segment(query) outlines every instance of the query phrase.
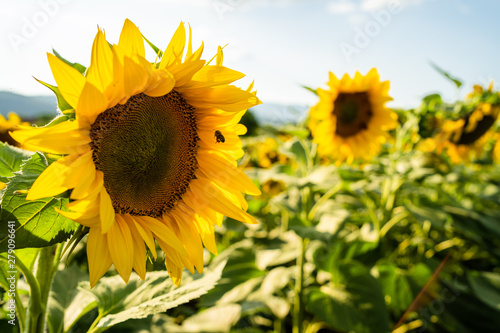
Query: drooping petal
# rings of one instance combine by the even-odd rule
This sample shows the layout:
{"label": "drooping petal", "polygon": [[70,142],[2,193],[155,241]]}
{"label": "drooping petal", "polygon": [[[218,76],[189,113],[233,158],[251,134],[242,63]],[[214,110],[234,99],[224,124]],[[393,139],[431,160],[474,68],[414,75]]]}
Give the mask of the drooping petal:
{"label": "drooping petal", "polygon": [[87,243],[87,254],[89,265],[89,276],[90,284],[91,288],[95,286],[100,278],[105,274],[110,267],[112,263],[111,257],[109,253],[108,246],[108,241],[106,235],[102,235],[100,228],[90,228]]}
{"label": "drooping petal", "polygon": [[107,192],[105,187],[102,187],[100,194],[100,213],[102,233],[106,233],[112,228],[115,221],[115,213],[110,196]]}
{"label": "drooping petal", "polygon": [[117,213],[115,222],[106,234],[108,242],[110,256],[117,271],[124,281],[128,283],[133,266],[134,258],[134,245],[130,229],[122,217]]}
{"label": "drooping petal", "polygon": [[135,221],[133,219],[128,213],[122,216],[124,220],[129,228],[132,236],[134,252],[133,267],[136,272],[143,281],[146,275],[146,249],[144,241],[135,225]]}

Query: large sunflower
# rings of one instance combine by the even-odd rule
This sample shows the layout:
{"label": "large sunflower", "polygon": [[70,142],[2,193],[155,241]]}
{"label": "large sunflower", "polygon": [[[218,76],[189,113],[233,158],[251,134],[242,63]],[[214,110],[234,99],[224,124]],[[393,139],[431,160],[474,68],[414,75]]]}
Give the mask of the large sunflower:
{"label": "large sunflower", "polygon": [[333,73],[329,73],[328,91],[318,87],[317,92],[320,99],[317,105],[311,108],[309,114],[310,119],[309,125],[320,155],[331,157],[339,163],[343,162],[352,163],[354,159],[367,159],[373,157],[380,151],[381,145],[387,138],[387,131],[396,127],[397,123],[397,115],[384,106],[386,102],[393,99],[388,95],[389,81],[380,82],[379,76],[376,69],[371,69],[365,77],[356,72],[353,79],[347,73],[339,80]]}
{"label": "large sunflower", "polygon": [[500,106],[487,103],[480,103],[472,113],[467,114],[456,120],[449,120],[445,121],[440,132],[433,138],[427,140],[425,144],[427,150],[438,152],[436,153],[446,152],[452,163],[470,162],[474,158],[479,158],[484,151],[485,146],[492,137],[490,129],[495,122],[500,112]]}
{"label": "large sunflower", "polygon": [[[155,240],[163,251],[167,270],[175,283],[180,284],[183,266],[191,272],[203,270],[203,245],[215,255],[214,224],[221,225],[223,215],[248,223],[257,223],[246,211],[248,205],[241,192],[257,196],[261,192],[236,165],[236,160],[244,155],[239,137],[246,129],[239,121],[246,109],[260,103],[251,88],[245,91],[228,84],[244,77],[241,73],[222,66],[222,49],[218,50],[214,66],[202,60],[203,44],[193,53],[190,30],[187,44],[184,23],[180,24],[162,57],[153,63],[146,60],[143,36],[137,27],[126,19],[117,45],[107,43],[103,30],[99,29],[93,43],[90,65],[85,76],[52,54],[48,54],[48,60],[60,93],[75,110],[76,120],[62,122],[50,127],[18,131],[12,134],[15,139],[29,146],[49,153],[65,155],[48,167],[34,183],[27,196],[27,201],[53,196],[69,190],[72,201],[65,206],[71,211],[59,213],[89,228],[87,249],[91,287],[113,265],[126,283],[133,268],[143,280],[146,273],[146,244],[153,257],[157,256]],[[225,138],[222,143],[215,135],[216,131]]]}

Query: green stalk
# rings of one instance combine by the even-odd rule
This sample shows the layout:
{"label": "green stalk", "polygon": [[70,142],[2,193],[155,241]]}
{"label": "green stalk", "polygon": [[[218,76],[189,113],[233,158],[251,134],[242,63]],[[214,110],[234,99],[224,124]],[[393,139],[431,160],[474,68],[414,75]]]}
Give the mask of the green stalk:
{"label": "green stalk", "polygon": [[[39,300],[39,287],[37,282],[31,272],[14,253],[10,256],[14,256],[15,265],[21,272],[24,275],[27,282],[30,287],[31,297]],[[18,320],[20,328],[19,331],[23,333],[26,319],[26,311],[19,296],[18,290],[16,286],[15,297],[16,313],[18,317]],[[9,264],[8,258],[1,256],[0,255],[0,261],[4,261]]]}
{"label": "green stalk", "polygon": [[39,286],[38,302],[33,302],[33,293],[30,299],[29,310],[29,318],[28,325],[25,332],[32,333],[40,333],[44,332],[47,303],[51,285],[55,273],[56,273],[59,262],[62,249],[62,244],[59,244],[43,248],[40,250],[34,270],[35,271],[36,281]]}
{"label": "green stalk", "polygon": [[315,216],[316,212],[325,202],[342,189],[342,183],[338,183],[337,185],[331,188],[321,197],[318,200],[310,210],[308,214],[308,218],[309,220],[313,220]]}
{"label": "green stalk", "polygon": [[304,311],[303,296],[304,269],[305,253],[310,239],[306,238],[301,240],[299,248],[299,254],[297,260],[298,275],[296,279],[295,288],[294,306],[293,317],[293,333],[303,333],[303,315]]}

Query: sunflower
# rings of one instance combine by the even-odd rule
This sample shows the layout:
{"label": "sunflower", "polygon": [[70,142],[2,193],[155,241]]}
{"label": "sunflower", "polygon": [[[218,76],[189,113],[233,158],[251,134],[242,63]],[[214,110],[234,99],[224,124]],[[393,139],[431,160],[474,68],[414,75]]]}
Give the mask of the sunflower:
{"label": "sunflower", "polygon": [[479,158],[484,151],[485,146],[492,137],[490,129],[494,124],[500,112],[500,106],[487,103],[480,103],[473,112],[467,114],[456,120],[449,120],[445,121],[440,132],[433,138],[427,139],[426,146],[428,151],[435,151],[438,153],[446,152],[452,163],[457,164],[464,162],[469,162],[474,158]]}
{"label": "sunflower", "polygon": [[[190,28],[188,42],[183,22],[179,26],[161,58],[152,63],[146,60],[143,36],[137,27],[127,18],[117,44],[108,44],[103,30],[99,29],[93,42],[90,66],[84,75],[52,54],[48,54],[48,60],[60,93],[75,111],[75,120],[62,122],[50,127],[18,131],[12,134],[16,140],[44,152],[64,155],[41,174],[28,192],[27,201],[54,196],[69,190],[71,202],[66,205],[69,211],[57,210],[63,215],[89,228],[87,251],[91,287],[95,285],[112,264],[127,284],[133,268],[143,280],[146,274],[146,244],[153,257],[157,257],[155,240],[163,251],[166,268],[174,283],[179,286],[184,266],[191,272],[203,270],[203,246],[216,255],[214,225],[221,225],[223,215],[248,223],[257,223],[246,211],[248,205],[241,192],[257,196],[261,192],[235,164],[244,154],[239,136],[247,130],[239,122],[246,109],[260,103],[252,89],[243,90],[229,84],[243,77],[241,73],[222,66],[223,56],[220,46],[213,66],[202,59],[203,44],[193,52]],[[213,135],[217,131],[226,139],[222,142]]]}
{"label": "sunflower", "polygon": [[257,145],[257,157],[258,161],[257,162],[260,167],[264,168],[268,168],[272,167],[276,163],[285,164],[288,162],[288,158],[282,154],[278,150],[278,143],[274,138],[268,137],[262,142]]}
{"label": "sunflower", "polygon": [[10,145],[18,147],[23,148],[21,144],[12,138],[12,136],[8,133],[11,131],[19,130],[20,126],[30,126],[30,122],[23,122],[17,114],[13,112],[9,112],[7,119],[0,115],[0,141],[8,143]]}
{"label": "sunflower", "polygon": [[357,72],[352,79],[346,74],[339,80],[333,73],[329,73],[328,91],[318,87],[317,92],[320,99],[317,105],[311,108],[309,114],[309,127],[314,138],[314,142],[318,144],[318,153],[322,156],[327,156],[337,161],[338,165],[344,161],[350,164],[355,159],[368,159],[378,154],[387,137],[387,131],[396,127],[397,123],[397,115],[383,105],[393,99],[388,95],[389,81],[380,82],[379,76],[376,69],[371,69],[365,77]]}

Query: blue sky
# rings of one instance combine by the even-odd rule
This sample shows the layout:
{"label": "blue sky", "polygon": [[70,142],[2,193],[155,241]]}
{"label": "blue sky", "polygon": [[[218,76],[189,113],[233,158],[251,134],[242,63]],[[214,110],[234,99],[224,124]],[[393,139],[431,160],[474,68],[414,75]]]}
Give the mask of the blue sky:
{"label": "blue sky", "polygon": [[[217,45],[225,45],[225,65],[247,74],[240,84],[244,88],[253,80],[263,103],[313,105],[317,98],[300,86],[324,87],[330,70],[339,76],[358,70],[365,74],[372,67],[377,67],[382,79],[391,81],[392,106],[416,107],[422,97],[430,93],[438,92],[451,101],[466,94],[475,83],[487,85],[490,79],[499,80],[500,30],[500,1],[494,0],[349,0],[159,0],[133,1],[74,0],[20,0],[0,3],[0,89],[28,95],[49,95],[49,91],[34,80],[32,76],[54,84],[45,55],[52,47],[68,59],[88,65],[90,60],[90,50],[98,25],[105,29],[108,40],[116,43],[125,18],[131,19],[151,41],[163,49],[181,20],[191,24],[195,44],[205,41],[205,58],[210,58],[216,51]],[[464,81],[464,87],[459,91],[430,67],[430,60]]]}

